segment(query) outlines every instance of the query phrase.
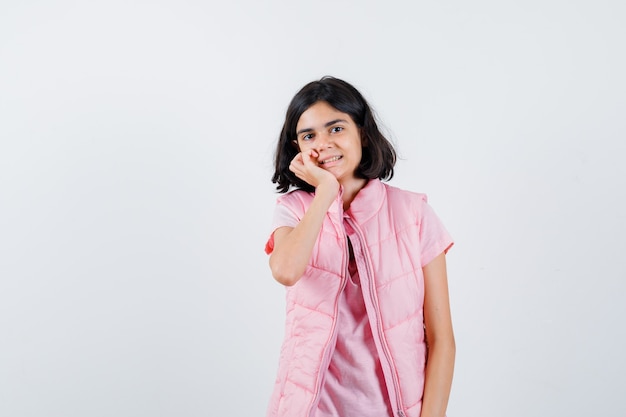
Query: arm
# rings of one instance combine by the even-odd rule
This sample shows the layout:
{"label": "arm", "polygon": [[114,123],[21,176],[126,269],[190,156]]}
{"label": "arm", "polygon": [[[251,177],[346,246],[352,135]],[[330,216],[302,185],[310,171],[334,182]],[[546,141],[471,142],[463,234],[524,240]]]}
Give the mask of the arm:
{"label": "arm", "polygon": [[277,281],[286,286],[294,285],[300,278],[304,272],[309,260],[327,211],[339,193],[339,184],[333,174],[320,168],[312,158],[317,158],[317,154],[312,150],[307,154],[298,154],[291,163],[290,168],[296,175],[308,183],[316,187],[315,196],[312,203],[296,227],[281,227],[274,231],[274,249],[270,257],[269,261],[272,274]]}
{"label": "arm", "polygon": [[452,326],[449,301],[445,255],[442,253],[423,267],[425,291],[424,315],[428,353],[426,368],[424,396],[422,406],[421,417],[441,417],[445,416],[452,380],[456,348]]}

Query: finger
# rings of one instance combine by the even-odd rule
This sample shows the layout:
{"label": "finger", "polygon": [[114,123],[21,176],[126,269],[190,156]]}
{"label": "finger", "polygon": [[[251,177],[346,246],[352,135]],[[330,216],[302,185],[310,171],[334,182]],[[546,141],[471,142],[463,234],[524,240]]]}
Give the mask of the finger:
{"label": "finger", "polygon": [[320,166],[317,162],[318,153],[317,152],[313,150],[309,150],[303,158],[303,163],[307,166]]}
{"label": "finger", "polygon": [[298,153],[290,162],[290,168],[291,166],[302,165],[303,163],[302,157],[301,153]]}
{"label": "finger", "polygon": [[309,179],[305,171],[296,166],[290,166],[290,171],[298,178],[308,183]]}
{"label": "finger", "polygon": [[289,170],[299,176],[304,172],[304,165],[302,161],[303,160],[299,160],[293,159],[289,166]]}
{"label": "finger", "polygon": [[294,161],[292,161],[289,166],[289,170],[297,175],[297,173],[301,171],[301,170],[298,164]]}
{"label": "finger", "polygon": [[302,162],[302,153],[297,153],[291,161],[291,163],[293,163],[297,161]]}

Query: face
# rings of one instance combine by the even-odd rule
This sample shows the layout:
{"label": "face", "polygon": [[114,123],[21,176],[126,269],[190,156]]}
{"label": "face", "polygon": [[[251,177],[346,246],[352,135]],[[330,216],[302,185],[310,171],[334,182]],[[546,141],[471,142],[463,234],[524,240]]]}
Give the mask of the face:
{"label": "face", "polygon": [[362,147],[360,130],[349,115],[336,109],[326,102],[319,101],[308,108],[300,117],[296,126],[297,144],[302,153],[314,148],[318,155],[317,160],[319,167],[332,172],[340,183],[345,186],[350,181],[363,181],[355,177],[355,173],[360,163],[362,155]]}

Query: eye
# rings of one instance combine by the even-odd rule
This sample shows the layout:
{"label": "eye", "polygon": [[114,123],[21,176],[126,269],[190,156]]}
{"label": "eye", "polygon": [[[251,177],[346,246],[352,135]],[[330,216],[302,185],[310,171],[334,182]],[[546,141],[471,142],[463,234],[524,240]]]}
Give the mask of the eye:
{"label": "eye", "polygon": [[340,126],[335,126],[331,128],[331,133],[338,133],[344,130],[344,128]]}
{"label": "eye", "polygon": [[313,134],[311,133],[310,133],[303,135],[301,138],[302,141],[309,141],[313,139]]}

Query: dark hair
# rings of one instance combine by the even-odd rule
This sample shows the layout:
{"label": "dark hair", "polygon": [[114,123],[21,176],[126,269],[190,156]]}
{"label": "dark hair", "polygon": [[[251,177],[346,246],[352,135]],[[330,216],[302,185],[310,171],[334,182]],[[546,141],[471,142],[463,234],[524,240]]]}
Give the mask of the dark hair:
{"label": "dark hair", "polygon": [[393,177],[396,158],[396,153],[392,145],[379,130],[373,112],[365,99],[357,89],[345,81],[329,76],[325,76],[318,81],[314,81],[307,84],[294,96],[287,109],[285,121],[280,134],[275,154],[275,171],[271,182],[276,183],[278,192],[283,193],[288,192],[291,186],[310,192],[314,191],[314,187],[299,178],[289,170],[290,163],[299,151],[293,141],[297,139],[296,132],[296,127],[300,117],[306,110],[314,104],[321,101],[326,102],[339,111],[348,114],[361,131],[362,151],[361,161],[355,173],[358,178],[388,180]]}

